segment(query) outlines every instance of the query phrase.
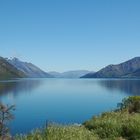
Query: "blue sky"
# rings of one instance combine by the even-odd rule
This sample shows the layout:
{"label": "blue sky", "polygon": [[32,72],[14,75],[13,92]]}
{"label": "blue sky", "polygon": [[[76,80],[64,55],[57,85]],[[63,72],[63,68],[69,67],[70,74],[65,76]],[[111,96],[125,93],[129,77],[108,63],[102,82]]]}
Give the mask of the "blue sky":
{"label": "blue sky", "polygon": [[61,71],[77,69],[86,69],[95,71],[109,64],[115,64],[129,59],[136,56],[140,56],[140,0],[0,0],[0,56],[7,57],[14,56],[26,61],[32,62],[47,71]]}

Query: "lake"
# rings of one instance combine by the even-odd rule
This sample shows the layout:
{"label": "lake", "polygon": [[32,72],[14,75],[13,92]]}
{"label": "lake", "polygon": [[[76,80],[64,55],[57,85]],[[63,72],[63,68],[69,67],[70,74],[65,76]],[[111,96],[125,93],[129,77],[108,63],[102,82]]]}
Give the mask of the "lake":
{"label": "lake", "polygon": [[16,109],[14,112],[15,119],[10,122],[10,128],[13,135],[17,133],[27,133],[31,130],[35,128],[39,128],[44,127],[46,123],[51,122],[61,123],[62,124],[81,123],[89,119],[94,115],[98,115],[103,112],[108,111],[115,109],[118,103],[125,97],[132,95],[140,95],[140,80],[136,79],[135,80],[127,79],[54,79],[56,78],[48,79],[43,79],[21,79],[5,81],[0,81],[0,99],[2,103],[10,105],[16,105]]}

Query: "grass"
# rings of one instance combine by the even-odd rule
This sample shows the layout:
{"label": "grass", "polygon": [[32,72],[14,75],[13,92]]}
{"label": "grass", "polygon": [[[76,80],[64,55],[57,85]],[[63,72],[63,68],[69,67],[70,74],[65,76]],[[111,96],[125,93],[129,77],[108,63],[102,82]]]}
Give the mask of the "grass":
{"label": "grass", "polygon": [[96,117],[94,117],[88,121],[85,122],[84,125],[86,128],[93,132],[97,135],[98,135],[100,139],[114,139],[118,137],[122,137],[128,140],[140,140],[140,114],[136,113],[132,114],[130,114],[127,112],[119,111],[121,112],[114,112],[104,113],[100,116]]}
{"label": "grass", "polygon": [[14,139],[19,140],[98,140],[100,139],[96,136],[90,131],[83,126],[79,127],[81,126],[70,125],[66,126],[58,125],[52,125],[48,126],[48,128],[41,131],[42,130],[37,130],[33,132],[28,135],[22,136],[18,136]]}
{"label": "grass", "polygon": [[115,111],[103,113],[99,116],[95,116],[89,120],[85,122],[80,126],[74,125],[57,125],[53,124],[48,126],[46,129],[33,131],[33,132],[27,135],[23,135],[17,136],[13,139],[18,140],[140,140],[140,112],[139,114],[140,106],[140,97],[136,96],[138,97],[130,97],[122,101],[120,108]]}

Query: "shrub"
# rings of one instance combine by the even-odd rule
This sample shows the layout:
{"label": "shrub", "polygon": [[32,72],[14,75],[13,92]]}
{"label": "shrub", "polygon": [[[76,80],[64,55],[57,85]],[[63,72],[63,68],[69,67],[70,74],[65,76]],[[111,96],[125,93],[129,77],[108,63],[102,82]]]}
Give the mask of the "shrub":
{"label": "shrub", "polygon": [[5,137],[9,137],[9,133],[8,135],[9,130],[7,126],[8,120],[9,122],[12,118],[13,120],[13,116],[11,111],[14,110],[15,106],[14,105],[10,106],[7,106],[1,103],[0,104],[0,138],[4,139],[3,138]]}
{"label": "shrub", "polygon": [[133,96],[131,97],[125,98],[120,105],[118,110],[116,111],[105,113],[102,114],[102,115],[95,117],[94,117],[88,121],[86,121],[83,125],[88,129],[96,134],[102,139],[111,139],[119,137],[127,138],[125,139],[130,140],[140,140],[140,96]]}
{"label": "shrub", "polygon": [[127,98],[124,98],[122,102],[123,103],[120,103],[118,104],[119,110],[128,110],[130,114],[131,113],[134,113],[132,112],[136,113],[140,113],[140,96],[131,96]]}
{"label": "shrub", "polygon": [[32,133],[25,136],[18,136],[14,139],[17,140],[140,140],[140,96],[134,96],[126,98],[125,98],[120,105],[118,110],[116,111],[102,113],[101,115],[97,116],[95,116],[91,119],[83,123],[84,124],[80,126],[72,125],[55,125],[57,124],[49,125],[46,129],[42,130],[38,130],[33,132]]}
{"label": "shrub", "polygon": [[123,118],[120,119],[120,116],[123,114],[119,113],[112,112],[110,113],[105,113],[100,116],[96,117],[94,117],[90,120],[85,122],[83,125],[90,130],[96,133],[101,139],[106,138],[120,137],[121,135],[121,121],[123,121]]}
{"label": "shrub", "polygon": [[128,139],[129,140],[140,140],[140,115],[138,114],[134,114],[133,116],[132,114],[130,118],[129,116],[129,118],[122,126],[122,136]]}

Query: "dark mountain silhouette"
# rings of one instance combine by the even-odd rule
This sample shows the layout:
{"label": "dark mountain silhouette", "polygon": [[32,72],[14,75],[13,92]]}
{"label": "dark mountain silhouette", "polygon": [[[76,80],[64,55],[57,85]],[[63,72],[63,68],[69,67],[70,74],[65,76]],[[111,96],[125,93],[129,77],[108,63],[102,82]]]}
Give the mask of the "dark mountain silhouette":
{"label": "dark mountain silhouette", "polygon": [[125,62],[121,63],[117,65],[110,65],[106,67],[95,73],[89,73],[81,77],[82,78],[115,78],[130,77],[135,77],[133,76],[137,77],[139,74],[139,72],[138,72],[140,69],[140,57],[136,57],[132,59]]}

